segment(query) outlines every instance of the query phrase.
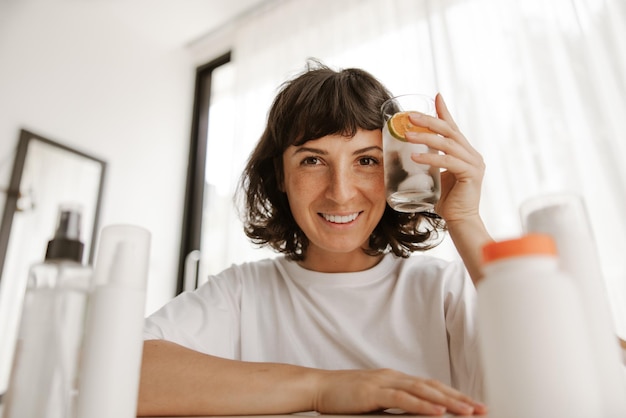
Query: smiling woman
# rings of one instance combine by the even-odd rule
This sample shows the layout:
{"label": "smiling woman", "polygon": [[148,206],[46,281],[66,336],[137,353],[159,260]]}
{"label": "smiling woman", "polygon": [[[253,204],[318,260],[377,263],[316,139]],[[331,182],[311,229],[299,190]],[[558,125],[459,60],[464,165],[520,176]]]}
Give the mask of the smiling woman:
{"label": "smiling woman", "polygon": [[[226,132],[234,131],[232,147],[237,150],[226,165],[237,173],[245,164],[245,150],[251,150],[263,127],[266,108],[282,78],[297,71],[307,57],[314,56],[338,66],[359,66],[372,72],[395,93],[418,92],[430,94],[441,91],[485,160],[487,166],[481,212],[490,230],[504,239],[522,233],[518,207],[529,198],[548,193],[568,191],[581,195],[587,203],[618,334],[626,337],[626,258],[621,256],[626,243],[626,225],[623,213],[626,209],[626,171],[618,156],[626,154],[626,143],[621,140],[621,117],[626,111],[626,95],[623,78],[626,73],[626,8],[621,0],[541,1],[492,0],[384,1],[281,0],[276,6],[195,42],[192,51],[200,60],[220,54],[226,38],[233,50],[231,91],[215,99],[215,106],[225,106],[245,115],[245,124],[226,125]],[[215,273],[235,262],[268,256],[266,251],[249,248],[229,198],[223,196],[220,203],[211,199],[207,219],[221,219],[211,241],[230,244],[206,247],[206,274]],[[452,261],[460,257],[449,239],[431,252]],[[228,197],[236,190],[236,176],[230,177]],[[220,186],[228,176],[219,175]]]}
{"label": "smiling woman", "polygon": [[[314,410],[327,413],[361,413],[396,408],[412,413],[441,415],[446,412],[459,414],[486,413],[486,407],[476,400],[482,398],[482,381],[474,330],[475,288],[462,265],[424,256],[410,257],[411,253],[434,246],[432,239],[444,228],[444,220],[433,214],[395,212],[385,203],[380,106],[391,94],[368,72],[354,68],[335,71],[314,61],[299,75],[283,84],[271,107],[266,126],[244,169],[240,184],[245,203],[245,231],[252,240],[284,254],[275,258],[235,265],[212,277],[194,292],[183,293],[148,318],[146,324],[139,408],[140,414],[272,414]],[[425,115],[410,121],[433,132],[406,139],[425,144],[445,155],[414,156],[414,164],[427,163],[445,170],[443,193],[436,209],[449,223],[449,231],[474,282],[480,280],[479,248],[491,239],[478,215],[478,200],[484,167],[482,160],[456,126],[440,95],[436,98],[437,117]]]}

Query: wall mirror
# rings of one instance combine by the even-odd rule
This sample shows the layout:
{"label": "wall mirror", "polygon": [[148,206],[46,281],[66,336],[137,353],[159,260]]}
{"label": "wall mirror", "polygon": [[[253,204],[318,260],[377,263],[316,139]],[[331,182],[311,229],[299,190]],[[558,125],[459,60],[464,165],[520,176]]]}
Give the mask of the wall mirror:
{"label": "wall mirror", "polygon": [[[0,226],[0,333],[3,337],[0,346],[0,363],[9,361],[13,348],[29,267],[44,259],[47,242],[52,238],[57,221],[59,206],[67,204],[80,208],[82,213],[81,226],[81,238],[84,243],[83,263],[92,263],[96,239],[106,166],[104,161],[26,130],[21,130],[9,185],[5,190],[5,205]],[[0,364],[0,370],[8,370],[10,364]],[[7,376],[0,376],[1,381]]]}

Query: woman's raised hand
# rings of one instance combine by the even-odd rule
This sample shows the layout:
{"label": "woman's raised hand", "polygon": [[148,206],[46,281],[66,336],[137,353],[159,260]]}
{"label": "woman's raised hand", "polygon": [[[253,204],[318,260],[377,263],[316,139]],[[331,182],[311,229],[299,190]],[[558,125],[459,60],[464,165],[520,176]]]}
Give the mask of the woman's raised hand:
{"label": "woman's raised hand", "polygon": [[435,101],[436,108],[439,118],[411,112],[410,117],[411,122],[416,125],[426,127],[435,133],[425,133],[407,132],[406,137],[409,142],[424,144],[430,148],[441,151],[437,154],[428,153],[420,154],[415,154],[411,157],[416,163],[427,164],[444,169],[441,174],[441,197],[435,208],[436,212],[449,223],[464,220],[478,215],[481,187],[485,169],[485,165],[481,154],[476,151],[461,132],[451,115],[441,95],[437,94]]}
{"label": "woman's raised hand", "polygon": [[410,114],[411,123],[425,127],[436,133],[419,133],[409,132],[405,135],[409,142],[424,144],[440,153],[413,154],[412,158],[415,162],[441,168],[441,196],[434,210],[445,220],[451,237],[474,283],[477,284],[483,277],[481,254],[481,247],[493,240],[487,231],[479,213],[479,206],[483,176],[485,171],[485,164],[481,155],[471,145],[459,129],[447,108],[442,97],[439,93],[435,101],[438,118],[419,114]]}

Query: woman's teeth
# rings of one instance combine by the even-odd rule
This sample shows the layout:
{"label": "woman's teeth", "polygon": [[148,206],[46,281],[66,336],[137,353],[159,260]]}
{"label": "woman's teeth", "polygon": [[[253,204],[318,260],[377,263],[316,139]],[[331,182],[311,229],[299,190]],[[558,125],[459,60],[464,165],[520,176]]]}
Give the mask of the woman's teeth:
{"label": "woman's teeth", "polygon": [[358,216],[358,213],[353,213],[353,214],[345,216],[322,214],[325,220],[326,220],[332,223],[336,223],[340,224],[347,223],[354,221]]}

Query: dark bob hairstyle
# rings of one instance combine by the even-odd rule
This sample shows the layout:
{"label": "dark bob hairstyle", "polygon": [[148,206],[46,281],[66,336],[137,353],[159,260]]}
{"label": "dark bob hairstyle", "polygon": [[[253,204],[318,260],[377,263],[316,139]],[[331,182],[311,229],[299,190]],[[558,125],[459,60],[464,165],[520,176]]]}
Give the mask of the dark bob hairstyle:
{"label": "dark bob hairstyle", "polygon": [[[308,141],[330,135],[354,136],[359,129],[366,130],[382,129],[381,104],[392,96],[390,92],[370,74],[360,69],[352,68],[336,71],[315,61],[309,63],[306,70],[293,79],[283,84],[269,111],[267,125],[243,172],[239,186],[238,195],[244,198],[242,218],[246,235],[257,245],[269,245],[277,251],[286,254],[291,260],[304,260],[309,241],[294,219],[285,193],[281,191],[284,172],[282,158],[284,151],[291,145],[299,146]],[[399,257],[408,257],[411,252],[429,249],[439,244],[439,232],[445,229],[445,222],[434,213],[398,213],[387,205],[383,215],[370,237],[367,254],[378,255],[391,250]]]}

